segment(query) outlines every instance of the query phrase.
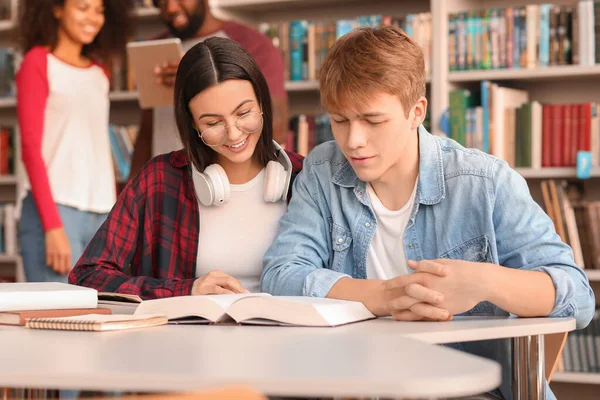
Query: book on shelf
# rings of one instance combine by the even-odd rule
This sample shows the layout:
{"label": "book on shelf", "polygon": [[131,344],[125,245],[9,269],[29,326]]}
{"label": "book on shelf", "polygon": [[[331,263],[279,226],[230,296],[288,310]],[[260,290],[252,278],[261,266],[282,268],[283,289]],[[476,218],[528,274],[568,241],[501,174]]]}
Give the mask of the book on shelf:
{"label": "book on shelf", "polygon": [[513,168],[576,167],[578,151],[592,152],[592,166],[600,166],[600,103],[591,102],[574,104],[547,104],[531,100],[527,91],[503,87],[488,81],[482,81],[479,90],[463,89],[452,90],[449,95],[450,137],[466,147],[482,150],[504,160]]}
{"label": "book on shelf", "polygon": [[167,318],[160,315],[118,315],[91,314],[69,317],[51,318],[33,318],[26,320],[25,327],[33,329],[59,330],[82,331],[109,331],[133,329],[153,327],[167,324]]}
{"label": "book on shelf", "polygon": [[279,49],[284,59],[285,81],[292,81],[315,80],[319,78],[319,71],[327,53],[338,38],[356,28],[367,27],[377,27],[391,25],[399,26],[404,30],[422,47],[424,55],[426,72],[429,76],[431,65],[432,31],[432,20],[431,13],[421,13],[417,14],[409,14],[404,17],[398,17],[383,15],[376,15],[360,16],[356,18],[325,21],[319,21],[297,20],[279,23],[264,23],[259,25],[259,30],[270,38],[275,46]]}
{"label": "book on shelf", "polygon": [[5,97],[13,97],[16,93],[15,77],[16,71],[16,51],[12,48],[0,48],[0,98]]}
{"label": "book on shelf", "polygon": [[267,325],[287,325],[300,326],[331,327],[376,318],[362,303],[324,298],[302,297],[273,296],[263,293],[257,294],[184,296],[142,301],[137,308],[134,315],[166,315],[171,323],[213,323],[217,324],[224,323]]}
{"label": "book on shelf", "polygon": [[6,20],[10,20],[13,14],[11,0],[0,0],[0,21]]}
{"label": "book on shelf", "polygon": [[584,65],[592,65],[600,61],[600,53],[596,50],[600,41],[600,16],[600,1],[582,0],[572,4],[555,5],[551,4],[534,4],[512,7],[475,10],[450,14],[448,24],[449,50],[449,71],[500,69],[505,68],[532,68],[571,64]]}
{"label": "book on shelf", "polygon": [[600,270],[600,201],[593,201],[585,200],[583,193],[576,183],[565,180],[548,179],[540,182],[542,197],[542,204],[547,214],[553,222],[555,229],[561,240],[572,248],[575,263],[583,269]]}
{"label": "book on shelf", "polygon": [[125,180],[129,177],[133,153],[134,145],[139,129],[138,125],[132,125],[124,126],[111,124],[109,127],[109,136],[111,147],[112,158],[117,179],[121,180]]}

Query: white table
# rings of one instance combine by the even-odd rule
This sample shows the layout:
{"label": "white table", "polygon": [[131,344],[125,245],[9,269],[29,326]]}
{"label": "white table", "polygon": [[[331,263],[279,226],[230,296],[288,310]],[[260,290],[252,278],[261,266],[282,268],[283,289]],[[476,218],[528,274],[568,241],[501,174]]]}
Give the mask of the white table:
{"label": "white table", "polygon": [[[238,384],[249,385],[271,395],[292,396],[367,396],[429,398],[477,394],[496,388],[501,382],[500,366],[495,362],[450,349],[402,337],[391,328],[392,335],[369,334],[367,327],[356,324],[338,328],[317,328],[213,326],[164,326],[142,330],[100,333],[48,331],[0,327],[0,386],[14,387],[75,389],[110,391],[189,391],[222,385]],[[392,321],[386,321],[391,326],[402,327]]]}
{"label": "white table", "polygon": [[513,358],[513,380],[512,384],[513,400],[542,400],[546,398],[545,373],[544,335],[548,334],[569,332],[577,328],[574,318],[526,318],[492,317],[457,317],[451,322],[395,322],[388,319],[377,319],[353,326],[348,325],[340,328],[350,330],[354,333],[401,336],[407,338],[411,338],[430,343],[441,344],[511,338],[512,342]]}
{"label": "white table", "polygon": [[576,325],[574,318],[531,318],[487,317],[457,317],[451,322],[405,322],[393,321],[389,318],[382,318],[361,323],[343,326],[324,334],[336,335],[346,332],[351,332],[355,334],[390,336],[409,338],[433,344],[441,344],[500,339],[512,339],[513,353],[513,380],[512,384],[513,400],[542,400],[546,398],[546,388],[544,384],[545,374],[544,335],[548,334],[569,332],[575,329]]}

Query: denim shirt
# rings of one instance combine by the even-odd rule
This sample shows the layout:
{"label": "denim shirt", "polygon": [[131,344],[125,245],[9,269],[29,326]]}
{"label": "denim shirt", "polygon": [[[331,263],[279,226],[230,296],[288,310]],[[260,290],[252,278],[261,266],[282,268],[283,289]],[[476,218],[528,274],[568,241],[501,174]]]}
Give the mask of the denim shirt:
{"label": "denim shirt", "polygon": [[[404,247],[407,260],[416,260],[446,258],[497,264],[504,267],[545,272],[550,276],[556,289],[555,304],[550,317],[575,317],[578,329],[586,327],[594,315],[595,299],[586,274],[575,264],[571,248],[560,240],[549,217],[531,197],[526,181],[503,161],[477,150],[464,148],[452,140],[431,135],[422,126],[418,129],[420,154],[419,176],[415,201],[404,236]],[[305,159],[303,169],[293,185],[293,196],[286,214],[282,217],[277,237],[265,255],[261,285],[262,291],[277,295],[325,297],[336,282],[343,277],[365,278],[368,249],[376,231],[376,219],[364,183],[360,181],[334,141],[317,146]],[[496,360],[503,365],[503,382],[499,390],[504,398],[511,399],[511,356],[509,339],[455,344],[453,347]],[[480,316],[508,316],[507,312],[488,302],[482,302],[463,315]],[[556,398],[547,387],[548,399]]]}

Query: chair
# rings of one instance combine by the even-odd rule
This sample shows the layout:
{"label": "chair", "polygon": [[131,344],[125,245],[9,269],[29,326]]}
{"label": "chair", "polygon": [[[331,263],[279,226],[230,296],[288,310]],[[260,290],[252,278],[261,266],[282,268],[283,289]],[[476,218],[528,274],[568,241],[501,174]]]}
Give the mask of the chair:
{"label": "chair", "polygon": [[548,383],[550,383],[552,376],[556,369],[558,365],[560,358],[562,352],[565,345],[568,333],[563,333],[550,334],[544,335],[545,355],[545,373]]}

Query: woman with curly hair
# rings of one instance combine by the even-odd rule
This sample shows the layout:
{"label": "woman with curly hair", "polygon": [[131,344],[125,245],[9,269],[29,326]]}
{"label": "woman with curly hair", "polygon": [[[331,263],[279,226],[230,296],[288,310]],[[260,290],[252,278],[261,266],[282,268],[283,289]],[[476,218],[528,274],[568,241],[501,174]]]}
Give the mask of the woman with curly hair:
{"label": "woman with curly hair", "polygon": [[109,75],[102,61],[114,54],[123,53],[131,25],[132,0],[22,0],[20,9],[19,34],[25,56],[16,77],[18,118],[20,127],[22,159],[28,178],[20,197],[22,204],[18,235],[27,281],[66,281],[69,272],[116,201],[116,185],[109,138]]}

